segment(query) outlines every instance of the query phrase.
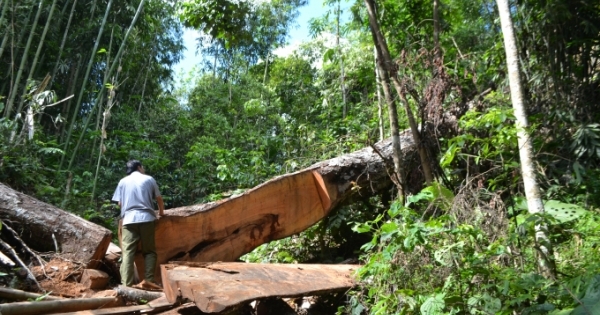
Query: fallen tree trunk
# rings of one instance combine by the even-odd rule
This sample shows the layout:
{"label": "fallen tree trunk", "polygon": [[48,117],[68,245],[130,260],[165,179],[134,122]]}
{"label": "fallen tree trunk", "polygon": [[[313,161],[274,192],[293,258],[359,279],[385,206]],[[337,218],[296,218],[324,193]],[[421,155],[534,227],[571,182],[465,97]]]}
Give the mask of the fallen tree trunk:
{"label": "fallen tree trunk", "polygon": [[110,242],[112,233],[107,229],[84,219],[14,190],[5,185],[0,183],[0,219],[11,224],[12,228],[19,233],[20,238],[34,249],[41,252],[56,251],[54,238],[58,247],[59,254],[63,258],[80,262],[87,264],[87,268],[97,268],[104,256]]}
{"label": "fallen tree trunk", "polygon": [[[156,242],[159,265],[173,260],[202,262],[221,261],[233,261],[262,244],[270,241],[284,238],[300,232],[313,225],[325,217],[336,207],[354,197],[366,198],[390,188],[392,184],[388,173],[393,171],[391,141],[388,139],[367,148],[329,160],[317,163],[301,171],[277,177],[247,191],[241,195],[216,202],[166,210],[167,215],[157,222]],[[418,155],[410,133],[405,133],[401,137],[404,160],[406,169],[417,169]],[[413,174],[413,178],[417,177],[420,185],[422,178]],[[141,276],[144,272],[138,269]]]}
{"label": "fallen tree trunk", "polygon": [[161,270],[166,297],[169,302],[174,303],[181,299],[194,302],[201,311],[207,313],[218,313],[238,306],[242,303],[270,297],[292,297],[309,296],[348,290],[355,285],[352,275],[359,265],[291,264],[261,264],[233,263],[180,263],[162,265]]}

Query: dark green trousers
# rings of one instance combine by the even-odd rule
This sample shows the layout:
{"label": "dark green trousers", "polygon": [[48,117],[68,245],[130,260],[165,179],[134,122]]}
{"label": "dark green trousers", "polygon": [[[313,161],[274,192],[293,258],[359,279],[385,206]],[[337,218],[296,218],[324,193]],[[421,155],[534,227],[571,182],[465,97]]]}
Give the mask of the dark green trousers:
{"label": "dark green trousers", "polygon": [[157,257],[155,243],[155,221],[147,222],[124,225],[122,228],[122,263],[120,269],[122,284],[126,286],[132,286],[134,279],[134,264],[135,254],[138,246],[138,242],[141,242],[141,250],[144,257],[145,265],[145,276],[146,281],[154,282],[154,272],[156,267]]}

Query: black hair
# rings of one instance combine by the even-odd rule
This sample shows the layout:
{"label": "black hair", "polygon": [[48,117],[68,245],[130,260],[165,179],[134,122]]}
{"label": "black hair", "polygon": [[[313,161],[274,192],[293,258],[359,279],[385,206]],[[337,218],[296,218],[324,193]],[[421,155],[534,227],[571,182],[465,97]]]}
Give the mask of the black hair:
{"label": "black hair", "polygon": [[142,164],[139,160],[131,160],[127,162],[126,167],[126,174],[129,175],[135,171],[137,171],[140,166],[141,168]]}

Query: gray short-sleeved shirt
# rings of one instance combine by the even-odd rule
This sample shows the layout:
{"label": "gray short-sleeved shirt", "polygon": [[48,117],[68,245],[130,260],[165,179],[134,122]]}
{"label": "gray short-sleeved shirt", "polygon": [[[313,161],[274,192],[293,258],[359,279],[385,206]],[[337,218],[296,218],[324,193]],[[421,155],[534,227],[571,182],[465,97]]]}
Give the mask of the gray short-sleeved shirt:
{"label": "gray short-sleeved shirt", "polygon": [[153,201],[156,197],[161,196],[156,182],[151,176],[145,175],[136,171],[120,180],[112,198],[113,201],[121,203],[121,216],[124,225],[135,223],[149,222],[156,220],[156,215],[153,204]]}

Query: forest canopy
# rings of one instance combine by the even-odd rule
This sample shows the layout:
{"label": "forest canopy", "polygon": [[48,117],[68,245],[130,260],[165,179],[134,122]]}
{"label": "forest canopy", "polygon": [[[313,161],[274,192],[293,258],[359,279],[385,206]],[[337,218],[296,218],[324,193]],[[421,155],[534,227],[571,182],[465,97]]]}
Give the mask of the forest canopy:
{"label": "forest canopy", "polygon": [[[304,0],[237,1],[223,0],[0,0],[0,183],[116,231],[117,208],[109,201],[129,159],[139,159],[159,184],[167,209],[228,198],[280,175],[366,147],[387,138],[397,139],[402,130],[410,129],[418,148],[417,167],[402,165],[399,155],[388,162],[392,185],[384,193],[343,204],[322,222],[295,236],[265,244],[243,257],[246,261],[333,263],[353,259],[365,265],[357,276],[362,284],[335,305],[339,314],[484,313],[597,314],[599,305],[600,256],[598,252],[600,204],[600,6],[597,1],[413,0],[323,1],[323,14],[309,23],[312,37],[287,57],[275,55],[275,49],[286,46]],[[203,61],[185,74],[175,74],[172,67],[182,59],[184,27],[201,31],[196,48]],[[535,183],[538,208],[534,208],[529,183]],[[525,140],[529,142],[530,163],[522,155]],[[520,88],[521,111],[515,106],[516,85]],[[402,143],[397,143],[396,154],[401,154]]]}

